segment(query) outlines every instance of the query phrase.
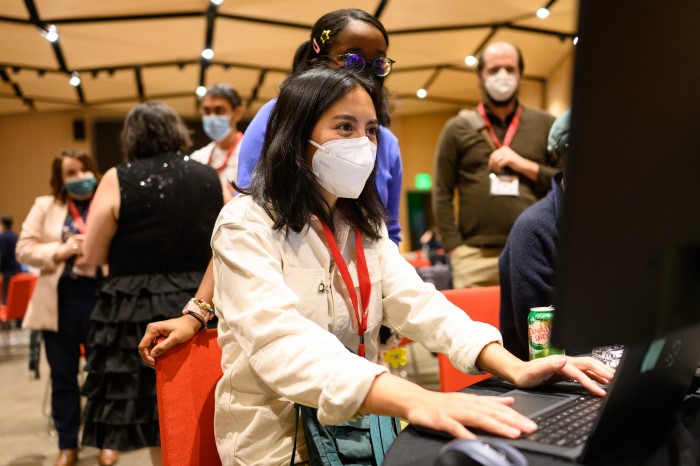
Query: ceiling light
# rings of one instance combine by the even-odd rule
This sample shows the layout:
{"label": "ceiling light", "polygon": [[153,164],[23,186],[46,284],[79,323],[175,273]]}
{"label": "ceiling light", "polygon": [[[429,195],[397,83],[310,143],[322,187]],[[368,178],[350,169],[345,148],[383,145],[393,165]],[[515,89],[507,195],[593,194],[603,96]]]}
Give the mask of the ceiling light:
{"label": "ceiling light", "polygon": [[211,0],[211,4],[212,3],[216,5],[220,5],[222,4],[224,0]]}
{"label": "ceiling light", "polygon": [[201,54],[202,57],[207,60],[211,60],[214,56],[214,52],[212,49],[208,48],[206,49],[204,49]]}
{"label": "ceiling light", "polygon": [[542,7],[544,8],[539,8],[536,12],[536,16],[541,19],[547,18],[550,14],[550,11],[546,8]]}
{"label": "ceiling light", "polygon": [[420,88],[416,93],[417,97],[420,99],[424,99],[427,95],[428,94],[426,89],[422,88]]}
{"label": "ceiling light", "polygon": [[207,91],[206,87],[202,85],[201,85],[197,87],[196,91],[196,95],[200,96],[198,97],[203,97],[206,95]]}
{"label": "ceiling light", "polygon": [[572,40],[573,45],[577,45],[578,41],[579,41],[579,37],[577,36],[575,36]]}
{"label": "ceiling light", "polygon": [[47,29],[43,34],[45,38],[49,41],[53,43],[57,41],[59,37],[55,25],[49,25]]}
{"label": "ceiling light", "polygon": [[80,85],[81,81],[81,80],[78,73],[77,72],[73,72],[69,81],[69,84],[72,86],[76,87]]}
{"label": "ceiling light", "polygon": [[470,55],[465,58],[465,64],[470,67],[476,65],[477,63],[477,59],[475,56],[471,55]]}

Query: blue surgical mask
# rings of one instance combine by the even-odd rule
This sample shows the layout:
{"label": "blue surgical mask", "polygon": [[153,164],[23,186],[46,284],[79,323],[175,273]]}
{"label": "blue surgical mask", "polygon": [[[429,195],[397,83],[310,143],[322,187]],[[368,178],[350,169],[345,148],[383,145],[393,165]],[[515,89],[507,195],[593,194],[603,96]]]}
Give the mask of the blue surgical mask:
{"label": "blue surgical mask", "polygon": [[97,181],[94,175],[92,175],[88,178],[80,178],[76,179],[66,180],[65,185],[66,190],[70,193],[75,195],[82,196],[92,193],[95,189]]}
{"label": "blue surgical mask", "polygon": [[224,115],[207,115],[202,117],[203,128],[208,137],[213,140],[218,142],[226,138],[231,132],[230,116]]}

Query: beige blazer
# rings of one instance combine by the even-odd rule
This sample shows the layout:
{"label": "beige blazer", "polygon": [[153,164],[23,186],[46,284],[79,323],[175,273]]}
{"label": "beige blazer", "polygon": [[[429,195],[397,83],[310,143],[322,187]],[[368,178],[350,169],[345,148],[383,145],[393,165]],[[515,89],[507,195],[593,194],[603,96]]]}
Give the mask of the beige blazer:
{"label": "beige blazer", "polygon": [[23,328],[54,331],[58,331],[58,296],[57,289],[58,283],[65,266],[65,262],[55,263],[53,257],[56,251],[62,242],[61,234],[68,210],[67,204],[59,201],[50,195],[37,198],[22,226],[16,249],[16,255],[19,262],[40,269],[40,274],[23,322]]}

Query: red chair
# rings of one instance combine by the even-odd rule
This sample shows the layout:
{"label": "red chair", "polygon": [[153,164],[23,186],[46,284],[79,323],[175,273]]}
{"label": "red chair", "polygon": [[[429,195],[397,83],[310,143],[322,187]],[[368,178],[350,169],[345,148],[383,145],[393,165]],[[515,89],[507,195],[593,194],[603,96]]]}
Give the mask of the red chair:
{"label": "red chair", "polygon": [[213,329],[197,334],[191,341],[174,347],[157,359],[156,370],[156,384],[163,466],[220,466],[221,462],[217,452],[214,434],[215,387],[222,375],[221,364],[221,351],[217,342],[217,331]]}
{"label": "red chair", "polygon": [[423,257],[422,250],[418,250],[414,252],[414,257],[407,260],[410,264],[416,268],[423,267],[427,267],[431,265],[429,258]]}
{"label": "red chair", "polygon": [[[489,287],[445,290],[442,291],[450,302],[466,312],[472,320],[488,323],[498,329],[499,325],[500,286]],[[443,392],[454,392],[485,379],[490,378],[492,374],[476,375],[467,375],[454,368],[447,357],[442,354],[438,354],[438,362],[440,389]]]}
{"label": "red chair", "polygon": [[0,322],[8,322],[16,320],[22,320],[25,314],[33,292],[37,280],[37,276],[29,273],[21,273],[15,275],[10,278],[6,303],[5,305],[0,304]]}

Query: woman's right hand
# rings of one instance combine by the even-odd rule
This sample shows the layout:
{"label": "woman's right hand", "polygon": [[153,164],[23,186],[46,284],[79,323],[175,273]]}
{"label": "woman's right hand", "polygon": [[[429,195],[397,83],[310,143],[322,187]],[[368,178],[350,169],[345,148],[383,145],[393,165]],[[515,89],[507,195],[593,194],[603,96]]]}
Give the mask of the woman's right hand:
{"label": "woman's right hand", "polygon": [[517,438],[524,434],[533,433],[537,427],[534,422],[511,408],[514,399],[510,397],[485,396],[459,393],[444,393],[430,392],[423,403],[418,403],[409,410],[406,417],[409,423],[448,433],[457,438],[476,438],[475,434],[468,429],[472,428],[509,438]]}
{"label": "woman's right hand", "polygon": [[78,255],[82,255],[82,248],[84,240],[84,234],[76,234],[67,238],[66,242],[59,246],[54,254],[54,261],[58,263],[66,261],[72,257]]}
{"label": "woman's right hand", "polygon": [[[180,317],[148,324],[146,331],[138,347],[139,352],[145,363],[154,368],[155,366],[155,358],[161,355],[174,346],[187,341],[194,337],[201,327],[201,325],[197,320],[185,315]],[[160,337],[165,337],[164,340],[156,344],[156,339]]]}
{"label": "woman's right hand", "polygon": [[515,400],[511,397],[480,396],[461,393],[444,393],[429,391],[407,380],[388,373],[382,373],[375,378],[359,411],[400,417],[407,419],[409,423],[448,433],[457,438],[476,438],[475,434],[468,428],[478,429],[509,438],[517,438],[521,435],[534,432],[537,427],[533,421],[510,408]]}

